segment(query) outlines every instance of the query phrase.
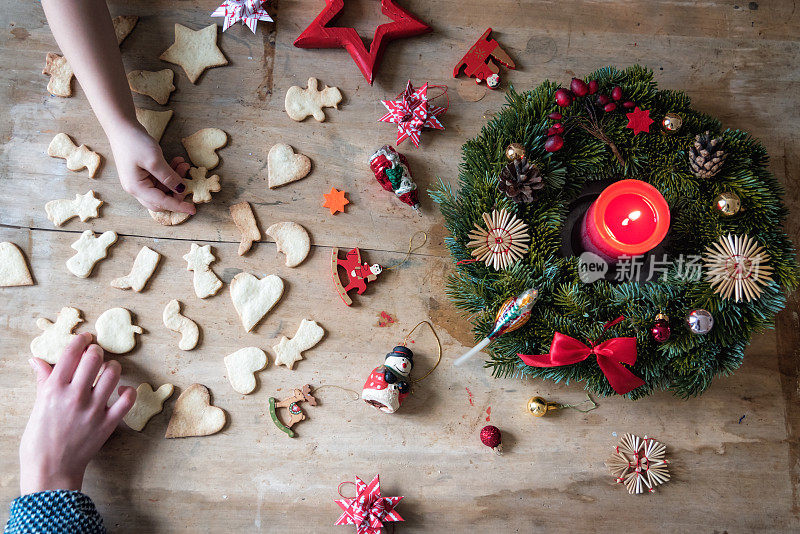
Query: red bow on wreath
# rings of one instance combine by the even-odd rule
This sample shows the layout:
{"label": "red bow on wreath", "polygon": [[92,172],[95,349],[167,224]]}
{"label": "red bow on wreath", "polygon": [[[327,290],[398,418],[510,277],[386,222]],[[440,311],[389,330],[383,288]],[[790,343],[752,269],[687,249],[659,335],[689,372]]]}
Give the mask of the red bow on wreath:
{"label": "red bow on wreath", "polygon": [[[636,342],[636,337],[618,337],[596,344],[589,339],[589,346],[576,339],[555,331],[549,354],[531,355],[517,354],[527,365],[537,367],[551,367],[575,364],[585,360],[592,355],[596,356],[598,364],[611,386],[618,394],[623,395],[644,384],[643,380],[635,375],[622,364],[634,365],[637,359]],[[605,330],[625,319],[621,317],[606,324]]]}

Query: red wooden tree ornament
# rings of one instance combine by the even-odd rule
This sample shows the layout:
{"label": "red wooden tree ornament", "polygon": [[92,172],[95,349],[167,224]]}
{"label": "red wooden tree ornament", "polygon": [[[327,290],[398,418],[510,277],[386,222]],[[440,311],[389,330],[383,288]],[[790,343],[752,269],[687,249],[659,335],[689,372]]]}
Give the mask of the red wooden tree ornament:
{"label": "red wooden tree ornament", "polygon": [[353,28],[331,26],[327,25],[334,21],[344,7],[344,0],[326,0],[326,6],[321,12],[293,43],[298,48],[345,48],[350,54],[369,83],[372,84],[374,79],[374,70],[379,63],[386,45],[390,41],[402,38],[411,37],[432,31],[432,28],[424,23],[409,12],[395,4],[394,0],[381,0],[381,12],[394,22],[378,25],[368,51],[361,38]]}
{"label": "red wooden tree ornament", "polygon": [[492,29],[488,28],[454,68],[453,76],[457,78],[462,70],[467,76],[476,78],[476,83],[486,82],[488,87],[495,89],[499,84],[499,68],[496,63],[502,64],[509,69],[516,69],[515,63],[496,40],[490,38]]}

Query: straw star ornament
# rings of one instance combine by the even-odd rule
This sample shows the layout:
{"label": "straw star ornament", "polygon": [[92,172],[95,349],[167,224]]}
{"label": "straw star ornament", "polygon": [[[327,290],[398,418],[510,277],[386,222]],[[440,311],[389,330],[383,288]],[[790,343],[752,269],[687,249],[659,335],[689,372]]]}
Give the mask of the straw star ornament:
{"label": "straw star ornament", "polygon": [[606,465],[616,479],[616,483],[624,483],[630,494],[640,494],[646,490],[651,493],[655,491],[655,487],[669,481],[668,462],[665,458],[666,446],[655,440],[646,436],[642,438],[632,434],[625,434],[615,448],[615,453],[606,461]]}
{"label": "straw star ornament", "polygon": [[746,235],[735,235],[727,234],[706,248],[703,258],[707,279],[716,293],[724,299],[732,298],[737,302],[744,300],[750,301],[760,297],[764,287],[772,283],[772,276],[773,268],[769,264],[770,257],[756,240]]}
{"label": "straw star ornament", "polygon": [[530,245],[530,237],[528,233],[528,225],[504,209],[494,210],[490,213],[483,213],[484,228],[475,223],[475,228],[469,235],[470,240],[467,246],[474,249],[470,254],[476,259],[497,270],[505,269],[524,256]]}
{"label": "straw star ornament", "polygon": [[344,499],[335,501],[343,511],[335,525],[355,525],[357,534],[380,534],[385,522],[403,521],[403,518],[393,509],[403,498],[402,496],[382,497],[380,487],[379,475],[376,475],[368,485],[356,475],[354,484],[356,488],[356,497],[349,499]]}

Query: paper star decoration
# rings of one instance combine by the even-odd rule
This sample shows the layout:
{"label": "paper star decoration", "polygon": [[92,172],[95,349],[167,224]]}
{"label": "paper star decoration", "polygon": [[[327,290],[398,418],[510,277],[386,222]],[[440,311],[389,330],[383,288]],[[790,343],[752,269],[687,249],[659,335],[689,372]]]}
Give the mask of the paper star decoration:
{"label": "paper star decoration", "polygon": [[399,146],[406,138],[410,138],[415,147],[419,147],[420,135],[422,128],[445,129],[437,117],[446,111],[445,107],[431,105],[427,97],[428,83],[415,90],[409,80],[406,89],[397,100],[381,100],[383,104],[389,111],[377,120],[397,124],[398,132],[396,144]]}
{"label": "paper star decoration", "polygon": [[355,477],[356,497],[335,501],[344,512],[334,525],[356,525],[356,534],[380,534],[384,522],[405,521],[394,509],[403,497],[381,497],[379,475],[377,475],[368,486],[359,477]]}
{"label": "paper star decoration", "polygon": [[409,12],[397,6],[393,0],[381,0],[381,12],[393,22],[379,25],[376,29],[368,51],[355,29],[335,26],[330,27],[326,26],[339,15],[344,6],[344,0],[326,0],[326,6],[321,12],[293,43],[298,48],[345,48],[354,60],[369,84],[373,83],[375,67],[379,64],[385,48],[389,41],[396,39],[415,36],[432,31],[432,28],[424,23]]}
{"label": "paper star decoration", "polygon": [[217,24],[212,24],[196,32],[176,22],[175,27],[175,43],[160,55],[159,59],[179,65],[184,69],[190,81],[194,84],[202,73],[208,68],[225,65],[229,62],[217,46]]}
{"label": "paper star decoration", "polygon": [[344,207],[351,202],[346,197],[345,199],[346,192],[332,188],[330,192],[326,194],[323,194],[325,201],[322,206],[330,209],[330,213],[333,215],[339,212],[343,212],[345,211]]}
{"label": "paper star decoration", "polygon": [[235,23],[240,22],[251,30],[255,34],[258,21],[272,22],[273,20],[263,6],[264,0],[226,0],[209,16],[214,17],[224,17],[223,32]]}
{"label": "paper star decoration", "polygon": [[626,114],[629,121],[626,127],[633,130],[634,135],[643,132],[649,133],[650,125],[654,122],[649,115],[649,110],[641,110],[637,105],[632,112]]}

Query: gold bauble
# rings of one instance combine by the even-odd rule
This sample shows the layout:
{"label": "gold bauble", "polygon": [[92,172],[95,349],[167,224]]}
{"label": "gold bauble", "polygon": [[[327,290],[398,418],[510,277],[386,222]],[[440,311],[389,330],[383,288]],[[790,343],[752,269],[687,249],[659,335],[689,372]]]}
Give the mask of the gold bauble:
{"label": "gold bauble", "polygon": [[736,215],[741,209],[741,203],[740,199],[736,193],[730,191],[728,192],[723,192],[716,197],[714,201],[714,207],[719,211],[721,215],[728,216]]}
{"label": "gold bauble", "polygon": [[673,134],[679,131],[682,125],[682,117],[676,113],[670,112],[664,116],[661,124],[663,131],[669,134]]}
{"label": "gold bauble", "polygon": [[505,155],[508,161],[513,161],[525,157],[525,149],[523,145],[519,143],[512,143],[505,149]]}
{"label": "gold bauble", "polygon": [[529,412],[536,417],[544,417],[549,411],[558,409],[561,407],[559,404],[546,401],[544,398],[536,396],[528,399],[527,408]]}

